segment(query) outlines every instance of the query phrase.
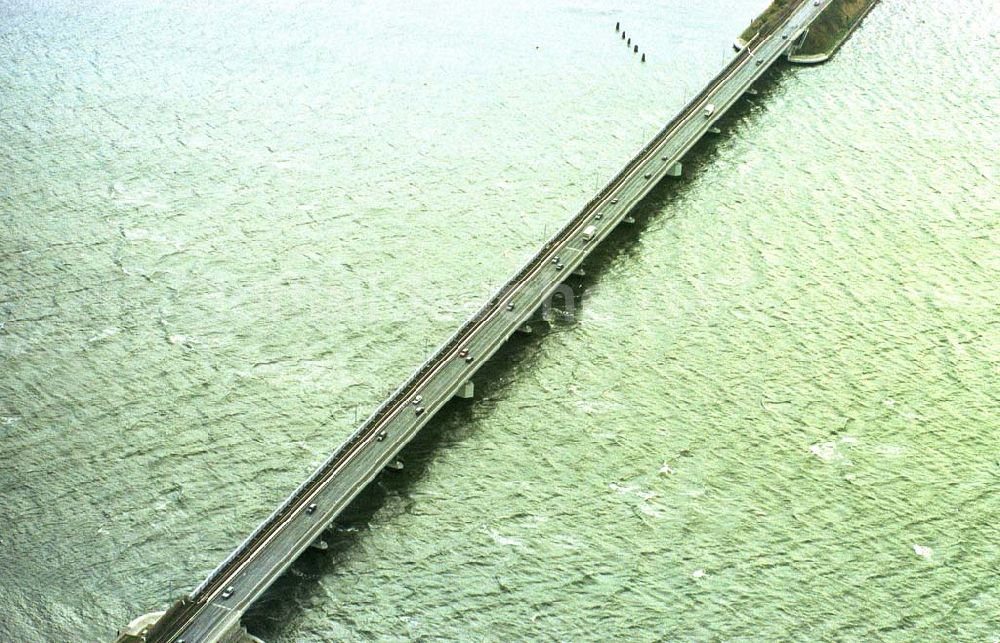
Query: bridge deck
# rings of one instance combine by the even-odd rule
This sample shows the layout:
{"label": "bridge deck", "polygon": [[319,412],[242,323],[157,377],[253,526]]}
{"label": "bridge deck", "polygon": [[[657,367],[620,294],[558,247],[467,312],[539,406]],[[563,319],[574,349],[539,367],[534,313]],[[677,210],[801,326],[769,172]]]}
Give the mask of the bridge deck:
{"label": "bridge deck", "polygon": [[[771,30],[758,36],[570,221],[447,342],[404,383],[363,425],[188,597],[175,604],[146,636],[149,642],[208,642],[223,639],[236,627],[242,614],[288,567],[427,422],[544,302],[638,203],[821,12],[828,1],[803,0],[789,7]],[[588,241],[582,231],[592,225],[597,231]],[[712,113],[706,116],[706,106],[715,105]]]}

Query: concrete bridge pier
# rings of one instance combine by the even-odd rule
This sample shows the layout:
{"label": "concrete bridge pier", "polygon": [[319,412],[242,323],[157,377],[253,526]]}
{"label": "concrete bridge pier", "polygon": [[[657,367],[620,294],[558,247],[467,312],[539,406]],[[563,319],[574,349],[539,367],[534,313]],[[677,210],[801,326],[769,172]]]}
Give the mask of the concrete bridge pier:
{"label": "concrete bridge pier", "polygon": [[683,167],[681,162],[677,161],[669,168],[667,172],[667,176],[674,177],[678,177],[682,176]]}
{"label": "concrete bridge pier", "polygon": [[455,396],[462,399],[472,399],[474,396],[474,384],[472,380],[467,380],[459,389]]}
{"label": "concrete bridge pier", "polygon": [[785,57],[789,59],[795,55],[801,48],[804,44],[809,32],[809,28],[804,28],[801,32],[799,36],[790,44],[785,53]]}
{"label": "concrete bridge pier", "polygon": [[248,633],[245,627],[241,625],[239,625],[228,633],[228,634],[219,640],[219,643],[265,643],[261,639]]}

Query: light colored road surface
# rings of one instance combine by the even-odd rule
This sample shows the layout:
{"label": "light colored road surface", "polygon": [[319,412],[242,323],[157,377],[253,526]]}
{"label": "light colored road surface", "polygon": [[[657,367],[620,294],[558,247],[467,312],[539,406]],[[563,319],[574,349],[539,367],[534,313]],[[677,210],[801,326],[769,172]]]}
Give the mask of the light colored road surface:
{"label": "light colored road surface", "polygon": [[[770,32],[755,39],[641,151],[628,165],[561,230],[448,341],[397,390],[363,425],[188,597],[174,605],[149,633],[147,641],[197,643],[223,640],[239,626],[240,617],[384,467],[542,304],[685,154],[746,91],[822,11],[826,4],[806,0],[788,9],[783,20]],[[591,225],[595,229],[589,241],[583,231]]]}

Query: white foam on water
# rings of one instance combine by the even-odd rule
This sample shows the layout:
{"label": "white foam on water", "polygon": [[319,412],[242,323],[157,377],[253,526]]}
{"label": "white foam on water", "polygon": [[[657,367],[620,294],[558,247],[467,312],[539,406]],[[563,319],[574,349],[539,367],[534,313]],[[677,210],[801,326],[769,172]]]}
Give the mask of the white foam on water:
{"label": "white foam on water", "polygon": [[518,539],[504,536],[495,530],[489,530],[488,533],[495,542],[503,546],[507,546],[524,547],[524,543]]}
{"label": "white foam on water", "polygon": [[832,442],[826,442],[810,445],[810,450],[815,456],[825,461],[831,461],[841,456],[840,455],[836,447],[836,443]]}
{"label": "white foam on water", "polygon": [[88,343],[92,343],[100,341],[108,338],[118,334],[119,330],[117,327],[109,327],[106,328],[98,334],[91,337],[87,340]]}

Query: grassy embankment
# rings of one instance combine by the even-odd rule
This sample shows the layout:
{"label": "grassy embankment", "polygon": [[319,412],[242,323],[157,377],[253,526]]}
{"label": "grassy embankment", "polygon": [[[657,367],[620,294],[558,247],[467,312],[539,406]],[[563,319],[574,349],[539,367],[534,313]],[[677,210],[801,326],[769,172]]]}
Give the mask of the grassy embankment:
{"label": "grassy embankment", "polygon": [[741,47],[752,39],[773,16],[790,4],[794,0],[775,0],[762,13],[752,20],[749,26],[740,35],[737,42]]}
{"label": "grassy embankment", "polygon": [[[797,59],[804,62],[819,62],[831,56],[878,0],[832,0],[830,4],[810,27],[805,40],[800,48],[790,58],[793,62]],[[776,0],[760,15],[752,21],[750,25],[740,36],[738,43],[746,43],[776,14],[794,0]]]}

